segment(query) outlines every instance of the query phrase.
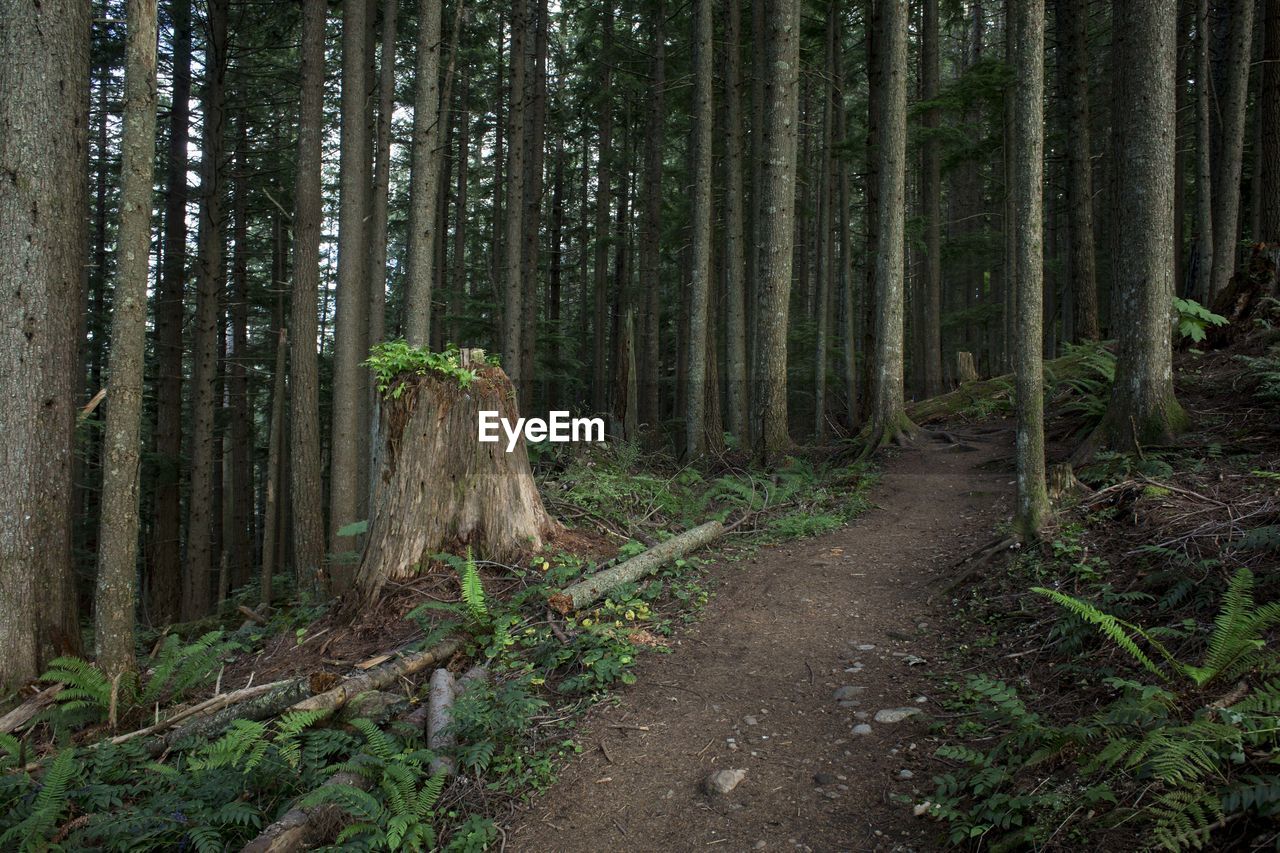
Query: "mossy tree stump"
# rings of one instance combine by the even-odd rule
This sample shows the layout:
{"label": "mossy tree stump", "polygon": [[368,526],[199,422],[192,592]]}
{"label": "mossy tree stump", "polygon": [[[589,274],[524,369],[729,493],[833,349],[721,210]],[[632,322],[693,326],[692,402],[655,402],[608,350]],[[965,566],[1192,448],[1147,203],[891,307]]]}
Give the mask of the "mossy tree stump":
{"label": "mossy tree stump", "polygon": [[465,387],[457,377],[429,370],[420,374],[403,374],[392,383],[380,403],[374,437],[374,479],[368,540],[356,577],[356,591],[359,602],[373,601],[387,581],[410,579],[424,561],[441,552],[457,553],[470,546],[478,557],[508,563],[542,547],[544,540],[560,528],[544,508],[533,479],[523,435],[509,453],[506,440],[484,444],[477,439],[481,411],[495,411],[514,424],[518,416],[515,388],[500,367],[485,363],[483,350],[461,350],[461,365],[477,374]]}

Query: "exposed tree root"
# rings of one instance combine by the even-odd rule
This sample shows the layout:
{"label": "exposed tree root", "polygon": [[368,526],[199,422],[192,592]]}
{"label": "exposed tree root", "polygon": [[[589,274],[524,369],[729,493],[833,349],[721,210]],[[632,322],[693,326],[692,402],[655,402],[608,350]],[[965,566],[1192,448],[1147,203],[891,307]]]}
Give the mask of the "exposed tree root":
{"label": "exposed tree root", "polygon": [[954,577],[941,589],[941,594],[948,595],[976,575],[998,557],[1021,545],[1021,540],[1015,536],[1005,536],[994,539],[967,555],[954,562],[949,568],[954,569],[965,567],[962,573]]}

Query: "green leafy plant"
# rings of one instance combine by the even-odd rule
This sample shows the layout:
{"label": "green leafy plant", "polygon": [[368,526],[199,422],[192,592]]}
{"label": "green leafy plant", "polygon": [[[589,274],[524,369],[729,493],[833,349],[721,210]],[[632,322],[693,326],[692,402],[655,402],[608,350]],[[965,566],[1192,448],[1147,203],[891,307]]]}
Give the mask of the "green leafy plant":
{"label": "green leafy plant", "polygon": [[[378,392],[393,399],[400,399],[406,388],[404,382],[396,380],[408,375],[423,376],[430,372],[454,379],[463,388],[467,388],[478,376],[473,369],[461,367],[460,350],[452,344],[442,351],[433,352],[426,348],[410,346],[403,338],[377,344],[371,348],[369,358],[363,363],[374,375]],[[487,364],[498,365],[498,359],[491,355],[486,358]]]}
{"label": "green leafy plant", "polygon": [[1174,298],[1173,306],[1177,316],[1178,332],[1181,337],[1194,343],[1202,342],[1206,337],[1208,328],[1226,325],[1226,318],[1211,311],[1193,299]]}
{"label": "green leafy plant", "polygon": [[211,631],[191,643],[184,643],[175,635],[167,636],[156,654],[154,666],[140,677],[134,673],[125,673],[114,684],[96,665],[74,656],[64,656],[51,661],[49,668],[42,676],[42,681],[64,684],[54,704],[42,717],[57,729],[63,731],[106,720],[114,703],[119,720],[147,710],[160,701],[176,701],[192,690],[208,684],[215,678],[226,657],[240,646],[236,641],[225,639],[222,631]]}
{"label": "green leafy plant", "polygon": [[1274,656],[1266,651],[1265,632],[1280,623],[1280,601],[1256,607],[1253,600],[1254,576],[1248,568],[1242,567],[1234,575],[1226,591],[1211,634],[1203,662],[1197,665],[1180,661],[1147,630],[1103,612],[1090,603],[1058,591],[1040,587],[1033,588],[1034,592],[1048,597],[1084,621],[1097,627],[1103,634],[1148,671],[1162,679],[1168,679],[1168,674],[1137,645],[1140,640],[1156,651],[1169,667],[1201,688],[1215,681],[1236,679],[1247,673],[1262,670],[1270,671],[1274,666]]}

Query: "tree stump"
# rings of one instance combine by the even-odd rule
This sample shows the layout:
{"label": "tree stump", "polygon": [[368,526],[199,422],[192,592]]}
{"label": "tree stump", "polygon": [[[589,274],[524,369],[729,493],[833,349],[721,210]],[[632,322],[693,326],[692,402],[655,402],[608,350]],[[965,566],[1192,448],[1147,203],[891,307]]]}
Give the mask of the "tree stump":
{"label": "tree stump", "polygon": [[505,436],[499,442],[483,443],[477,439],[480,411],[495,411],[514,424],[518,417],[515,389],[501,368],[485,363],[483,350],[461,350],[461,364],[477,374],[466,388],[454,377],[428,370],[424,375],[404,374],[390,386],[400,392],[386,395],[379,405],[374,442],[374,478],[368,541],[356,576],[357,598],[362,604],[373,600],[387,581],[414,577],[419,565],[433,555],[471,547],[479,557],[505,563],[541,548],[545,539],[560,527],[546,512],[532,476],[523,435],[509,453]]}
{"label": "tree stump", "polygon": [[978,381],[979,376],[974,357],[972,352],[966,351],[956,351],[956,373],[958,382],[961,386],[966,383]]}

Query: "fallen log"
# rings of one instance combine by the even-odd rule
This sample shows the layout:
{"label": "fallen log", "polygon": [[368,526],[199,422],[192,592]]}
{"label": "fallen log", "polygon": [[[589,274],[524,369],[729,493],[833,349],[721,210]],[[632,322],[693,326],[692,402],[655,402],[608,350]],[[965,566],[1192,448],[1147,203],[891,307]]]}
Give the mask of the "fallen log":
{"label": "fallen log", "polygon": [[722,535],[726,529],[720,521],[711,521],[680,534],[616,566],[599,572],[550,596],[549,605],[562,615],[581,608],[600,599],[618,587],[653,573],[666,563],[702,547]]}
{"label": "fallen log", "polygon": [[0,718],[0,733],[9,733],[18,729],[26,724],[42,710],[53,702],[65,686],[61,683],[55,683],[32,696],[24,702],[11,710]]}
{"label": "fallen log", "polygon": [[447,776],[452,776],[455,771],[455,761],[450,753],[456,745],[456,738],[449,726],[451,719],[451,711],[457,694],[458,686],[452,673],[443,667],[435,670],[432,674],[429,685],[429,711],[427,719],[427,746],[435,755],[431,763],[431,771],[433,775],[443,772]]}
{"label": "fallen log", "polygon": [[[296,805],[276,821],[264,828],[261,833],[242,848],[242,853],[293,853],[315,847],[329,840],[334,822],[340,819],[341,812],[336,805],[326,804],[307,808]],[[326,782],[325,786],[346,785],[366,790],[370,787],[369,781],[357,774],[348,772],[337,772]]]}
{"label": "fallen log", "polygon": [[[1011,373],[984,380],[962,382],[956,389],[944,394],[911,403],[907,407],[907,416],[915,424],[922,425],[952,417],[981,399],[991,399],[1002,393],[1012,396],[1014,377]],[[1088,350],[1081,350],[1043,363],[1047,382],[1089,376],[1092,370],[1088,365]]]}
{"label": "fallen log", "polygon": [[446,661],[463,646],[463,637],[453,635],[429,649],[407,654],[383,665],[348,678],[327,691],[303,699],[281,710],[290,712],[323,710],[332,711],[341,707],[352,698],[367,691],[380,690],[400,678],[411,675]]}

